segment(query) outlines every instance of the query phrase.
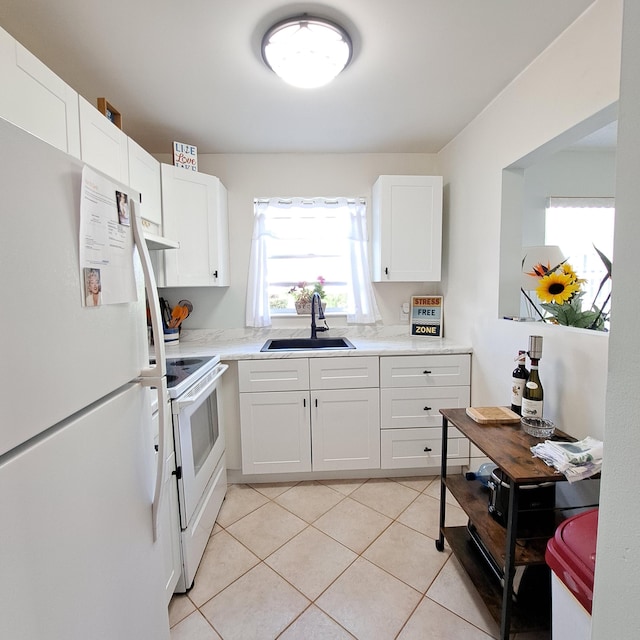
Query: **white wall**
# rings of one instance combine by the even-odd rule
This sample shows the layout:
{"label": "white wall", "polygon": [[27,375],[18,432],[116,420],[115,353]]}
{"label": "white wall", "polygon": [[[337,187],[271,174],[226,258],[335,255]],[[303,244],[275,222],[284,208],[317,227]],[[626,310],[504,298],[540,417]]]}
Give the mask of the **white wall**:
{"label": "white wall", "polygon": [[592,637],[596,640],[634,640],[640,637],[640,516],[636,462],[636,453],[640,448],[640,407],[637,400],[637,380],[640,367],[640,336],[636,325],[640,316],[640,297],[637,291],[637,278],[639,270],[638,243],[640,239],[640,217],[637,212],[640,199],[640,182],[637,177],[640,164],[640,25],[640,4],[635,0],[625,0],[617,164],[615,255],[613,302],[616,313],[613,320],[609,344],[609,372],[607,398],[605,455],[601,490]]}
{"label": "white wall", "polygon": [[615,175],[616,155],[615,151],[563,151],[554,154],[547,159],[541,161],[524,170],[523,234],[522,238],[523,246],[544,245],[544,236],[546,200],[548,196],[577,197],[613,197],[615,193]]}
{"label": "white wall", "polygon": [[[446,186],[448,223],[444,242],[445,254],[443,292],[446,300],[448,337],[473,344],[472,403],[478,405],[506,404],[509,398],[510,374],[518,349],[526,349],[529,335],[534,333],[545,336],[540,376],[545,390],[545,414],[556,421],[560,428],[579,438],[588,434],[603,438],[608,336],[592,331],[498,320],[498,292],[500,251],[502,170],[588,117],[606,108],[618,99],[622,0],[599,0],[510,85],[455,139],[439,155]],[[520,236],[513,228],[515,264],[520,265]]]}
{"label": "white wall", "polygon": [[640,529],[635,452],[640,449],[640,409],[636,399],[640,348],[637,320],[640,315],[640,298],[637,293],[640,184],[637,173],[640,160],[640,4],[635,0],[624,0],[625,14],[622,88],[620,92],[621,11],[623,0],[599,0],[439,155],[449,195],[446,279],[443,292],[447,301],[449,336],[471,340],[474,348],[472,390],[472,403],[481,405],[504,403],[513,356],[518,348],[526,348],[530,327],[496,318],[499,261],[501,170],[570,127],[610,105],[620,96],[617,164],[615,264],[613,286],[613,321],[610,335],[568,328],[536,325],[536,332],[546,336],[541,371],[549,413],[563,429],[579,437],[589,434],[603,437],[605,445],[598,538],[592,636],[593,640],[634,640],[640,637],[640,547],[638,533]]}
{"label": "white wall", "polygon": [[[225,289],[203,288],[164,289],[165,294],[173,304],[182,298],[187,298],[194,303],[194,312],[185,324],[185,328],[196,329],[214,328],[218,329],[243,327],[245,323],[245,300],[253,221],[253,200],[260,197],[315,196],[343,196],[364,197],[370,202],[371,187],[379,174],[439,175],[436,154],[240,154],[224,155],[202,154],[198,156],[199,171],[218,176],[227,188],[229,197],[229,217],[231,286]],[[384,324],[397,324],[399,320],[399,307],[413,294],[440,293],[439,283],[381,283],[373,285]],[[168,156],[156,156],[163,162],[170,163],[172,159]],[[290,321],[295,327],[297,318]]]}

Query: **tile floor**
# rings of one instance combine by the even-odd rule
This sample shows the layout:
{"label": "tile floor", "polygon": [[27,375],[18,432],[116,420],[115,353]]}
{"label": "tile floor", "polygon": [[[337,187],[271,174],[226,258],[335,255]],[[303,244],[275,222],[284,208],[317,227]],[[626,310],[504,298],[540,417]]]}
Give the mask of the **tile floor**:
{"label": "tile floor", "polygon": [[[498,637],[498,628],[462,569],[447,547],[441,554],[435,548],[439,514],[439,479],[432,477],[240,485],[231,485],[190,593],[173,597],[170,606],[171,640],[390,640],[485,640]],[[466,524],[466,516],[452,499],[447,508],[447,525]],[[548,640],[550,634],[518,634],[516,640]]]}

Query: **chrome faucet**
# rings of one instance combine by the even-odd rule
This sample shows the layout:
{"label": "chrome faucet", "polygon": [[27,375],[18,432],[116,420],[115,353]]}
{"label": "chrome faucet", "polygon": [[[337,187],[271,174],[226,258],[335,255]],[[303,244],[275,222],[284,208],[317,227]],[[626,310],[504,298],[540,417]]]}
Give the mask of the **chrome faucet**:
{"label": "chrome faucet", "polygon": [[[311,299],[311,339],[316,339],[318,331],[322,332],[330,330],[325,319],[324,312],[320,295],[318,292],[313,292]],[[324,321],[324,327],[316,327],[316,302],[317,300],[318,319]]]}

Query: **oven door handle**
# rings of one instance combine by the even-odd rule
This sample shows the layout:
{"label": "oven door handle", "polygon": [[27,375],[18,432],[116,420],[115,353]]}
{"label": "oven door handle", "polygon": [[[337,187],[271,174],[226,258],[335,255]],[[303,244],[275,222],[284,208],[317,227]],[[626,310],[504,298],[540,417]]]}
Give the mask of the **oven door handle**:
{"label": "oven door handle", "polygon": [[220,364],[214,369],[215,374],[202,389],[200,389],[192,395],[188,393],[181,397],[173,401],[179,410],[186,406],[199,402],[201,398],[206,397],[211,391],[221,376],[225,373],[229,366],[225,364]]}

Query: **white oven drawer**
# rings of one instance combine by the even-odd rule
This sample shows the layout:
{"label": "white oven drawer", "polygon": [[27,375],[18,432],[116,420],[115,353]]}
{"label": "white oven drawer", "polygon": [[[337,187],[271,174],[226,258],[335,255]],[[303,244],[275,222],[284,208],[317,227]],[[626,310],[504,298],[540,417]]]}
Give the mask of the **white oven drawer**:
{"label": "white oven drawer", "polygon": [[188,528],[182,531],[183,569],[176,588],[176,592],[184,592],[192,586],[195,576],[225,496],[227,488],[227,478],[224,454],[219,461],[205,490],[198,510]]}

